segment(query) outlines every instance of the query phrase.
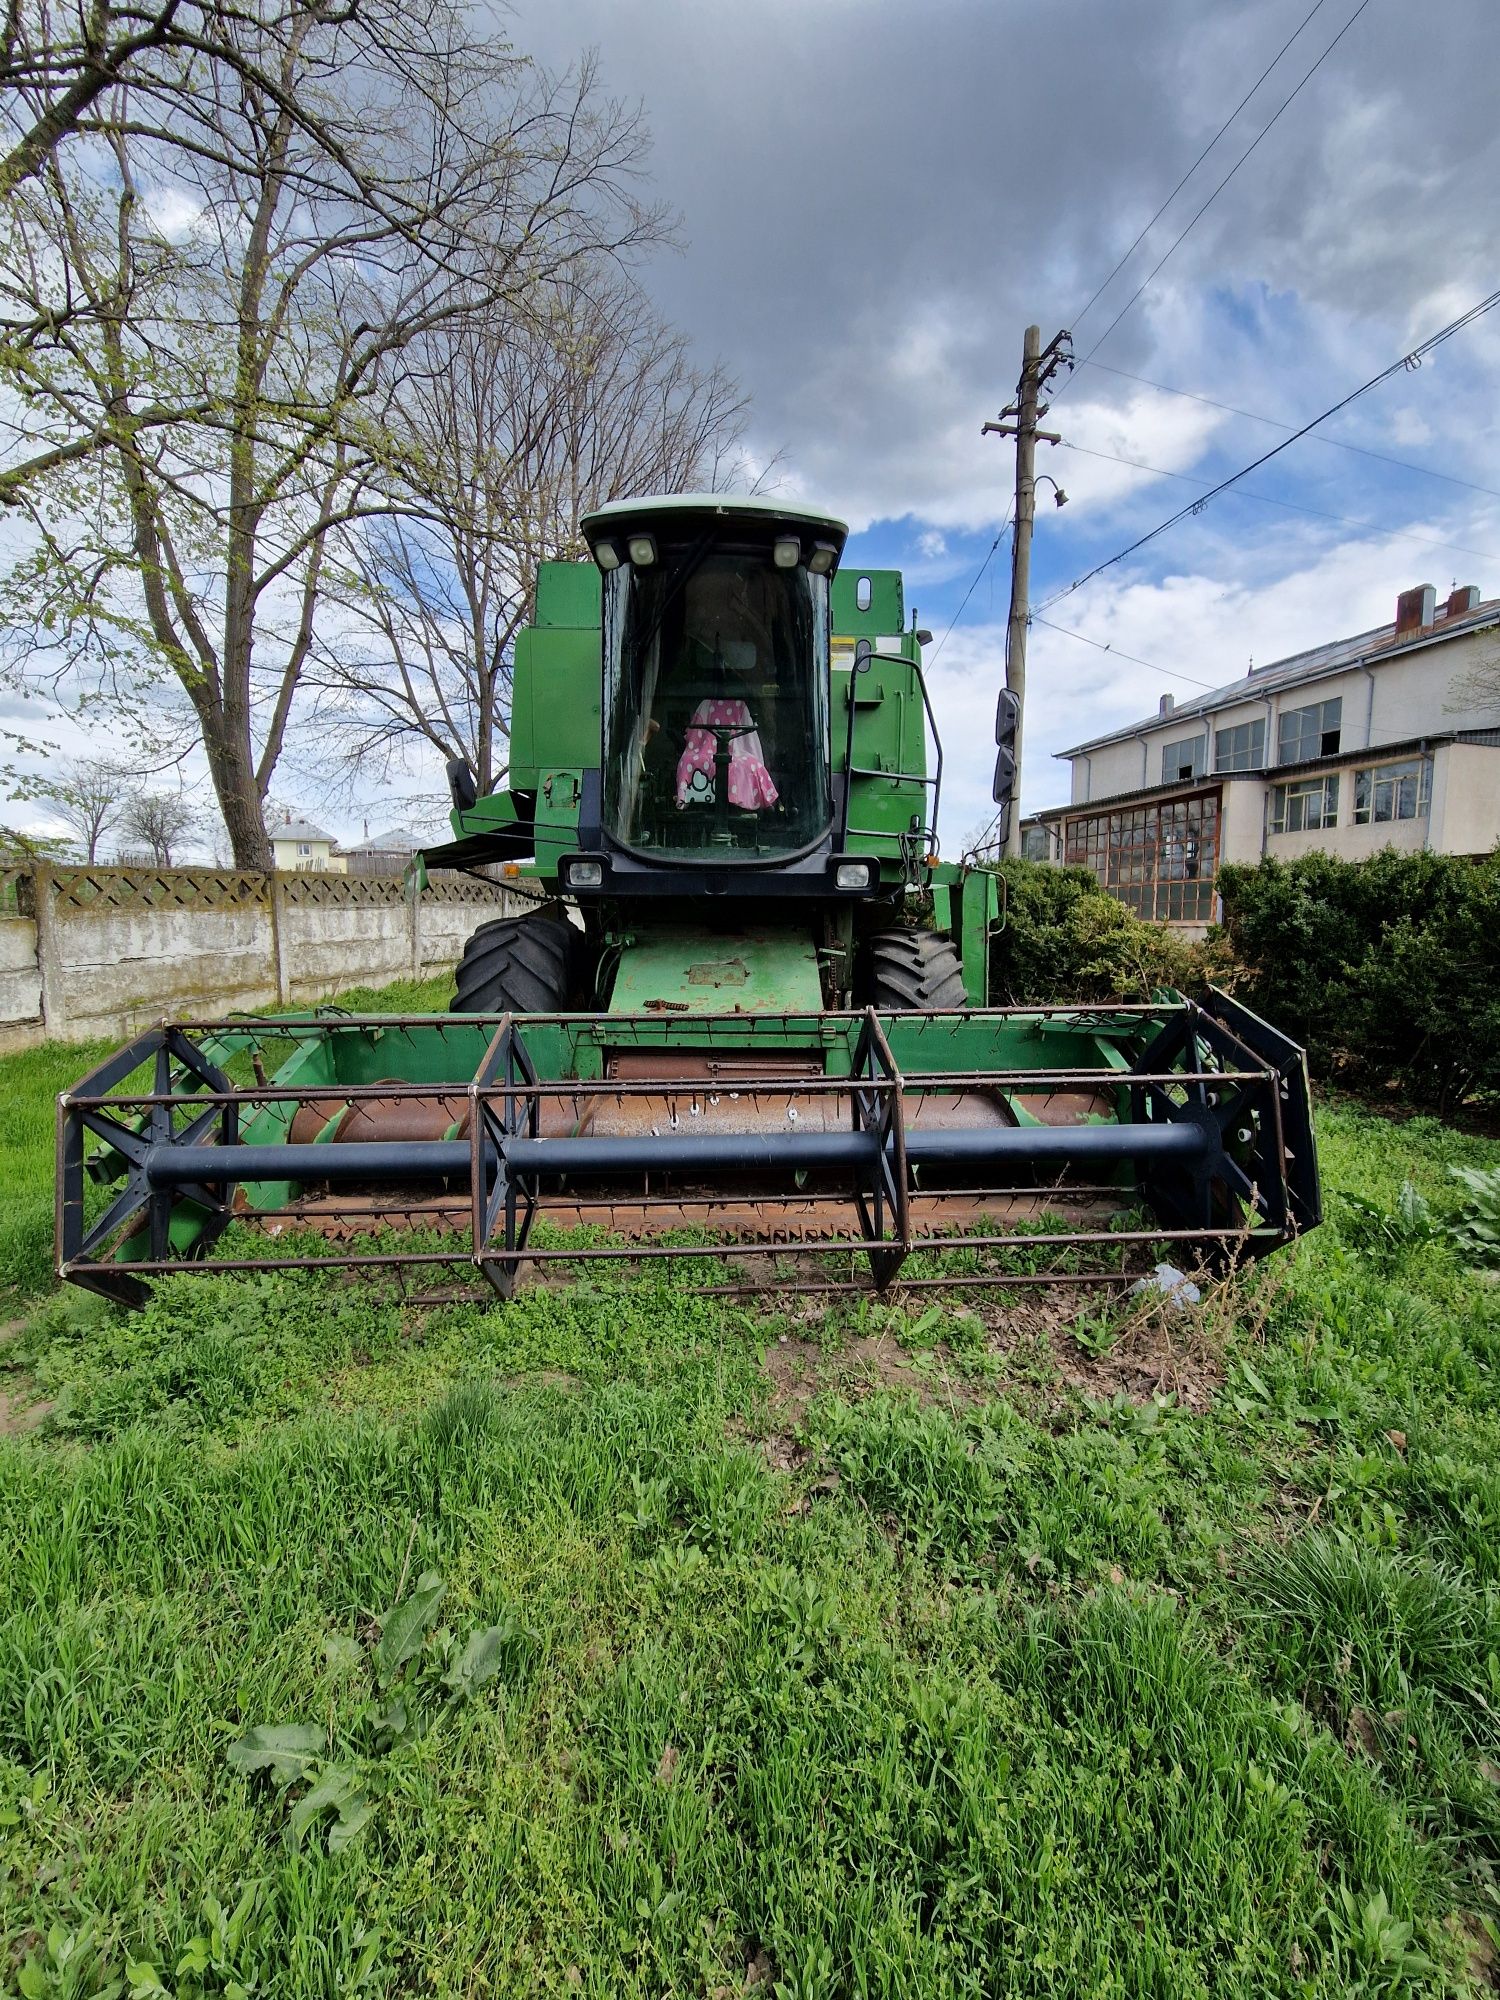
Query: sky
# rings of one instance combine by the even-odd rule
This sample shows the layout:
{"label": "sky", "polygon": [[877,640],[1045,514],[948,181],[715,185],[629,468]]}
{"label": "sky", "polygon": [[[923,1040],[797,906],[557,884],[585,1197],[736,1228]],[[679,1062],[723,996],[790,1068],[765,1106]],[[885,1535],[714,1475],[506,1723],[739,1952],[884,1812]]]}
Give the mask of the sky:
{"label": "sky", "polygon": [[[986,824],[1008,592],[1008,543],[984,566],[1011,505],[1014,447],[981,429],[1013,395],[1026,325],[1071,330],[1080,367],[1057,384],[1038,463],[1070,496],[1061,510],[1039,490],[1022,803],[1029,813],[1067,796],[1068,768],[1054,753],[1276,658],[1390,620],[1398,591],[1421,582],[1500,589],[1500,310],[1368,396],[1213,504],[1075,592],[1073,581],[1328,406],[1500,284],[1500,5],[1487,0],[1096,0],[664,0],[518,0],[491,13],[495,34],[554,70],[596,50],[604,87],[643,109],[654,137],[646,195],[678,210],[677,248],[655,252],[641,274],[658,307],[690,335],[697,359],[731,369],[753,400],[748,449],[779,495],[836,512],[853,528],[846,563],[900,567],[921,623],[946,756],[941,838],[951,856]],[[334,805],[289,772],[284,801],[346,835],[416,817],[393,791]],[[1278,52],[1274,65],[1110,284],[1102,282]]]}
{"label": "sky", "polygon": [[[753,398],[752,453],[778,461],[774,491],[839,513],[854,529],[845,563],[898,566],[934,645],[927,658],[947,756],[941,835],[951,855],[985,822],[1010,570],[1005,542],[954,619],[1009,509],[1015,469],[1011,441],[980,432],[1014,393],[1026,324],[1071,329],[1081,358],[1298,84],[1302,86],[1143,294],[1056,396],[1048,422],[1065,440],[1037,457],[1070,497],[1061,510],[1042,486],[1032,559],[1036,607],[1286,434],[1258,417],[1302,424],[1500,284],[1500,8],[1491,0],[1323,0],[1299,34],[1313,0],[922,0],[573,0],[568,7],[518,0],[502,30],[543,64],[562,67],[593,46],[608,88],[643,105],[654,135],[653,184],[680,212],[680,250],[656,256],[645,276],[660,307],[739,377]],[[1069,768],[1052,753],[1267,661],[1390,620],[1398,591],[1420,581],[1500,592],[1500,312],[1494,313],[1133,558],[1049,607],[1030,631],[1024,809],[1065,799]],[[1295,39],[1096,305],[1083,306],[1278,51]]]}

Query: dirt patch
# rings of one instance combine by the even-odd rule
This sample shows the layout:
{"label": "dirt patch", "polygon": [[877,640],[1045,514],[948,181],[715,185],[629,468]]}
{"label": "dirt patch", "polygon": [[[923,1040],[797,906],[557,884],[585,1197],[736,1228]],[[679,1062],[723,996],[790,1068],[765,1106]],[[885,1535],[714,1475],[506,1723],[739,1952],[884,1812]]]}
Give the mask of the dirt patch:
{"label": "dirt patch", "polygon": [[28,1388],[7,1390],[0,1387],[0,1435],[18,1436],[35,1429],[55,1407],[54,1402],[34,1398]]}
{"label": "dirt patch", "polygon": [[903,1345],[899,1335],[917,1314],[892,1307],[894,1325],[829,1341],[783,1333],[761,1359],[779,1431],[767,1444],[781,1469],[794,1470],[803,1462],[792,1438],[812,1400],[829,1390],[854,1400],[881,1388],[912,1396],[919,1404],[971,1408],[1018,1391],[1054,1406],[1077,1395],[1108,1402],[1119,1396],[1140,1404],[1170,1395],[1184,1408],[1200,1414],[1212,1406],[1224,1379],[1222,1352],[1212,1296],[1200,1307],[1179,1307],[1154,1299],[1132,1306],[1117,1299],[1110,1305],[1095,1291],[1058,1287],[1044,1298],[1021,1305],[976,1299],[953,1310],[962,1317],[963,1337]]}
{"label": "dirt patch", "polygon": [[1090,1398],[1112,1400],[1117,1394],[1139,1404],[1168,1395],[1194,1414],[1204,1414],[1213,1404],[1222,1385],[1224,1372],[1221,1352],[1203,1340],[1201,1325],[1190,1316],[1160,1311],[1130,1329],[1103,1353],[1093,1353],[1070,1338],[1067,1344],[1073,1352],[1059,1370],[1059,1381]]}
{"label": "dirt patch", "polygon": [[936,1393],[937,1383],[931,1371],[918,1371],[913,1365],[916,1358],[903,1351],[892,1334],[883,1332],[875,1335],[853,1335],[834,1348],[794,1335],[783,1335],[767,1351],[761,1363],[771,1382],[775,1406],[798,1419],[817,1395],[833,1387],[854,1397],[877,1387],[915,1392],[927,1401]]}

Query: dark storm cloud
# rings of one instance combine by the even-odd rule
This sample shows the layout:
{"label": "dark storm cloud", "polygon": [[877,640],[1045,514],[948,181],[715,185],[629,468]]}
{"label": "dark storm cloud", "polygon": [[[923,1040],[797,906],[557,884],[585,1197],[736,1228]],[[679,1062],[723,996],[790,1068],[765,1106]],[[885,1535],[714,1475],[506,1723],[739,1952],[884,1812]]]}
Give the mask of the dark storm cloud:
{"label": "dark storm cloud", "polygon": [[[936,522],[993,519],[1009,473],[977,438],[977,419],[1006,398],[1025,322],[1066,322],[1306,11],[1306,0],[1123,0],[806,4],[798,0],[583,0],[563,10],[523,0],[512,17],[516,45],[553,64],[597,44],[610,88],[643,99],[655,134],[654,179],[683,215],[686,253],[657,261],[651,283],[664,308],[740,373],[755,399],[757,443],[787,448],[792,479],[862,515],[908,512]],[[1254,325],[1224,327],[1205,311],[1205,295],[1294,297],[1301,312],[1370,322],[1371,353],[1385,359],[1453,293],[1482,290],[1492,259],[1500,144],[1493,112],[1500,15],[1492,0],[1440,0],[1419,18],[1403,0],[1374,0],[1107,346],[1107,359],[1144,371],[1255,339]],[[1200,200],[1354,10],[1357,0],[1328,0],[1081,335],[1085,349]],[[1081,378],[1068,400],[1120,404],[1129,390],[1097,374]]]}

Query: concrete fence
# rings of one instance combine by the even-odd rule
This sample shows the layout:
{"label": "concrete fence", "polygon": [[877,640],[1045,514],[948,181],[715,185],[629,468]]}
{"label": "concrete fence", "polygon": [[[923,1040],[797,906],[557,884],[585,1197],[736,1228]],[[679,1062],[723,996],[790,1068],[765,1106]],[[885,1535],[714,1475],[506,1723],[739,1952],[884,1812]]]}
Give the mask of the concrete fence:
{"label": "concrete fence", "polygon": [[462,875],[436,874],[416,896],[398,879],[311,873],[263,873],[238,870],[58,867],[38,865],[0,870],[0,1051],[48,1040],[124,1036],[169,1014],[205,1018],[272,1004],[313,1003],[349,986],[433,977],[450,970],[477,925],[523,905],[502,885]]}

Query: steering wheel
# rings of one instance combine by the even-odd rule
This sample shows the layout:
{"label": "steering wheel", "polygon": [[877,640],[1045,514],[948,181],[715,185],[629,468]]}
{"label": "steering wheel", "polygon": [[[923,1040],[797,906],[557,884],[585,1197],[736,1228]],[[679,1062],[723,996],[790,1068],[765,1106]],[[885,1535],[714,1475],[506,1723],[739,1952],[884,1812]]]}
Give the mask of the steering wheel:
{"label": "steering wheel", "polygon": [[738,738],[755,734],[758,727],[753,720],[740,726],[706,722],[695,722],[689,727],[712,735],[715,740],[714,775],[715,785],[713,801],[684,801],[685,805],[712,803],[715,811],[714,839],[727,842],[729,838],[729,774],[731,763],[731,746]]}

